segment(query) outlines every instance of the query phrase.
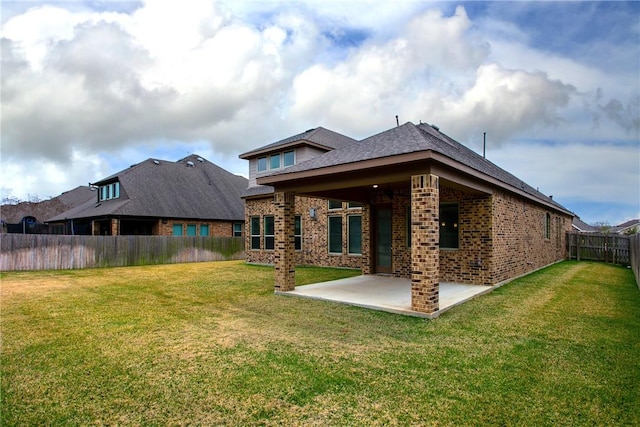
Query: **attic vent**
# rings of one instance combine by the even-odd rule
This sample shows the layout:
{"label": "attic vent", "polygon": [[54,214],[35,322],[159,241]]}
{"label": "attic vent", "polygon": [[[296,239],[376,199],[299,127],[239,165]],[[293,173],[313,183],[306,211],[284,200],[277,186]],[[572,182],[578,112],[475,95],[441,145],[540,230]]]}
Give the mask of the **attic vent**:
{"label": "attic vent", "polygon": [[204,161],[205,160],[201,157],[197,157],[196,161],[197,160],[199,162],[203,163]]}
{"label": "attic vent", "polygon": [[186,163],[187,167],[193,167],[195,166],[193,162],[191,161],[187,161]]}
{"label": "attic vent", "polygon": [[315,128],[310,128],[312,129],[308,129],[307,131],[304,132],[306,133],[311,132],[315,130]]}
{"label": "attic vent", "polygon": [[160,163],[158,160],[153,160],[153,163],[157,165],[161,164]]}
{"label": "attic vent", "polygon": [[434,124],[431,124],[430,126],[437,131],[441,130],[439,128],[439,127]]}

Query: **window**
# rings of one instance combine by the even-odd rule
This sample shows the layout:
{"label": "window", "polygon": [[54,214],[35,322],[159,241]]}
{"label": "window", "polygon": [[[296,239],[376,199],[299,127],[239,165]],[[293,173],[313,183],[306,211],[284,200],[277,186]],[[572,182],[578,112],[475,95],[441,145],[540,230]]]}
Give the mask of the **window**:
{"label": "window", "polygon": [[260,218],[257,216],[252,216],[250,220],[251,244],[251,250],[260,250]]}
{"label": "window", "polygon": [[182,236],[183,234],[183,224],[179,223],[174,223],[173,226],[173,230],[172,232],[174,236]]}
{"label": "window", "polygon": [[260,157],[262,158],[258,158],[257,165],[257,169],[259,172],[262,171],[266,171],[267,169],[267,158],[265,157]]}
{"label": "window", "polygon": [[201,224],[200,229],[200,235],[203,236],[209,236],[209,225],[207,224]]}
{"label": "window", "polygon": [[329,239],[328,244],[329,248],[329,253],[342,254],[342,217],[338,216],[331,216],[328,218],[329,222],[328,227]]}
{"label": "window", "polygon": [[459,240],[458,235],[459,225],[458,221],[459,211],[459,207],[457,203],[440,204],[440,248],[449,249],[455,249],[459,248]]}
{"label": "window", "polygon": [[301,219],[301,215],[295,215],[294,233],[295,243],[295,250],[299,250],[298,251],[302,249],[302,234]]}
{"label": "window", "polygon": [[348,254],[362,254],[362,217],[359,215],[348,215]]}
{"label": "window", "polygon": [[120,197],[120,186],[118,181],[114,183],[105,185],[100,187],[99,191],[100,197],[100,201],[108,200]]}
{"label": "window", "polygon": [[274,154],[270,156],[270,169],[279,169],[280,167],[280,154]]}
{"label": "window", "polygon": [[544,238],[546,239],[550,239],[551,237],[551,217],[549,213],[545,213],[544,233]]}
{"label": "window", "polygon": [[243,224],[241,223],[234,223],[233,226],[233,237],[242,237],[242,232]]}
{"label": "window", "polygon": [[274,225],[274,216],[264,216],[264,245],[266,250],[273,250],[275,246]]}
{"label": "window", "polygon": [[195,224],[188,224],[187,227],[187,236],[196,236],[197,234],[197,228]]}
{"label": "window", "polygon": [[284,167],[286,167],[291,166],[295,164],[295,152],[293,151],[284,152],[283,160],[284,162]]}
{"label": "window", "polygon": [[349,202],[348,205],[348,209],[355,209],[362,208],[362,203],[353,202]]}
{"label": "window", "polygon": [[338,200],[329,200],[328,203],[328,209],[332,210],[337,209],[342,209],[342,201]]}

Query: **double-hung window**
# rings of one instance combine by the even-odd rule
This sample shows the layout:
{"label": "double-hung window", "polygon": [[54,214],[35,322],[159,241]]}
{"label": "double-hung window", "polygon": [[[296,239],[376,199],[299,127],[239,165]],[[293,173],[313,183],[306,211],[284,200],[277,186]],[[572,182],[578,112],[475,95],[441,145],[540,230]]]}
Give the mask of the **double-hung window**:
{"label": "double-hung window", "polygon": [[458,203],[445,203],[440,205],[440,240],[439,238],[440,248],[447,249],[459,249],[459,207]]}
{"label": "double-hung window", "polygon": [[242,232],[243,224],[241,223],[234,223],[233,226],[233,237],[242,237]]}
{"label": "double-hung window", "polygon": [[328,216],[328,247],[329,253],[334,254],[342,254],[342,216]]}
{"label": "double-hung window", "polygon": [[362,251],[362,215],[348,215],[348,253],[354,255],[361,255]]}
{"label": "double-hung window", "polygon": [[264,249],[269,250],[273,250],[275,247],[275,241],[274,216],[270,215],[268,216],[264,216]]}
{"label": "double-hung window", "polygon": [[250,224],[251,246],[250,244],[252,250],[260,250],[260,216],[252,216],[250,219]]}

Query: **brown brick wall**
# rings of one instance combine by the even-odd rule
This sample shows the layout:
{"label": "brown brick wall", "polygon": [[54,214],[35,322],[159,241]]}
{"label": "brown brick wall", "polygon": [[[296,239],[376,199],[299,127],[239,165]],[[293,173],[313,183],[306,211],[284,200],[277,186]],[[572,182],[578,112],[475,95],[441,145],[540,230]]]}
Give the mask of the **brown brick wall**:
{"label": "brown brick wall", "polygon": [[[532,204],[505,193],[496,192],[493,197],[494,223],[492,237],[494,243],[493,284],[515,277],[565,258],[566,252],[566,234],[571,228],[571,217],[560,214],[544,207]],[[551,223],[550,238],[545,238],[545,215],[550,214]]]}
{"label": "brown brick wall", "polygon": [[440,249],[440,282],[453,282],[458,283],[492,285],[491,270],[493,253],[491,249],[492,239],[491,228],[492,224],[491,195],[478,195],[464,192],[441,186],[440,203],[457,203],[459,214],[459,249]]}
{"label": "brown brick wall", "polygon": [[[328,210],[328,200],[324,199],[295,196],[295,215],[301,215],[302,241],[302,249],[295,252],[295,264],[300,265],[319,265],[337,267],[362,268],[364,255],[349,255],[347,245],[347,215],[362,215],[362,208],[349,209],[347,203],[343,203],[342,208],[335,210]],[[273,195],[263,198],[246,200],[245,207],[245,250],[247,262],[266,264],[274,264],[274,250],[264,250],[263,228],[264,224],[263,219],[265,215],[275,215],[275,210],[273,202]],[[329,254],[328,249],[328,216],[342,216],[343,251],[341,255]],[[260,217],[261,250],[251,250],[251,244],[250,228],[252,215]],[[363,247],[365,240],[365,227],[368,227],[368,218],[362,217],[363,238]],[[311,219],[310,212],[311,208],[315,209],[315,219]]]}
{"label": "brown brick wall", "polygon": [[[532,203],[509,193],[497,191],[492,195],[487,195],[465,192],[441,185],[439,191],[439,203],[459,203],[459,249],[439,249],[439,282],[492,285],[565,258],[566,233],[571,227],[571,218]],[[294,252],[296,265],[316,265],[361,268],[366,275],[374,272],[370,233],[371,213],[377,205],[390,205],[392,209],[392,276],[410,278],[412,271],[411,249],[408,245],[407,226],[407,209],[411,202],[409,185],[405,191],[395,191],[392,198],[383,192],[374,195],[371,204],[361,209],[348,209],[345,202],[340,210],[328,210],[327,200],[295,196],[295,213],[302,218],[302,250]],[[272,195],[261,199],[246,200],[245,235],[247,262],[274,264],[274,250],[250,250],[250,216],[259,216],[262,229],[264,214],[275,214]],[[348,214],[362,214],[362,256],[347,255],[347,218]],[[328,233],[327,218],[332,215],[343,216],[343,255],[328,254]],[[547,212],[551,215],[551,239],[544,239],[544,219]],[[310,218],[309,211],[313,207],[316,211],[316,221]]]}

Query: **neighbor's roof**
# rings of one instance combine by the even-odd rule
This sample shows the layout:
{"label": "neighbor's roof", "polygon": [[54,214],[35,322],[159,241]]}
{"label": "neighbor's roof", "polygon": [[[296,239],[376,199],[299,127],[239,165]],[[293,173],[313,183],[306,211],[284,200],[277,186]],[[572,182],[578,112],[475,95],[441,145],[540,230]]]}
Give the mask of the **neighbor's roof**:
{"label": "neighbor's roof", "polygon": [[588,224],[583,221],[577,216],[576,215],[573,219],[572,223],[572,227],[581,232],[594,232],[598,231],[596,228]]}
{"label": "neighbor's roof", "polygon": [[97,196],[90,201],[47,220],[49,222],[71,219],[111,216],[158,217],[170,218],[232,220],[244,220],[244,202],[239,196],[249,183],[246,178],[231,173],[195,154],[175,162],[148,159],[93,184],[97,186],[116,181],[120,182],[120,198],[98,202]]}
{"label": "neighbor's roof", "polygon": [[287,148],[303,144],[307,144],[328,150],[332,150],[356,142],[356,140],[336,132],[321,127],[317,127],[295,135],[250,151],[240,155],[239,158],[244,159],[248,159],[252,157],[278,149]]}
{"label": "neighbor's roof", "polygon": [[633,219],[618,225],[611,228],[611,231],[614,232],[618,233],[626,231],[627,229],[631,229],[631,228],[640,226],[640,219]]}
{"label": "neighbor's roof", "polygon": [[439,153],[453,160],[469,167],[504,184],[527,194],[531,197],[569,213],[571,212],[550,198],[524,182],[443,133],[433,126],[426,124],[414,125],[411,121],[402,125],[388,130],[360,141],[349,144],[267,176],[282,176],[299,172],[315,170],[370,160],[428,151]]}

